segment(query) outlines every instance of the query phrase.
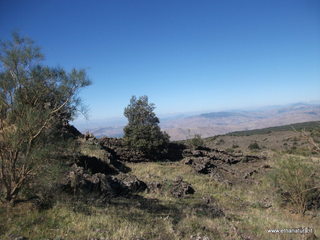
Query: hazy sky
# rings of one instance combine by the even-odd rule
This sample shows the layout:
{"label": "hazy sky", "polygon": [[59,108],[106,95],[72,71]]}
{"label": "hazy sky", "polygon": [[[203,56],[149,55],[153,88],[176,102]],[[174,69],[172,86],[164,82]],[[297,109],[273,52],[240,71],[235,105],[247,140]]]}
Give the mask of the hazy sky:
{"label": "hazy sky", "polygon": [[0,39],[9,39],[11,31],[17,31],[34,39],[41,48],[46,57],[46,63],[52,66],[58,65],[70,70],[73,67],[86,69],[94,84],[82,91],[81,96],[90,109],[90,120],[121,116],[132,95],[148,95],[151,102],[156,104],[158,114],[238,108],[316,100],[320,100],[320,0],[222,0],[218,1],[133,0],[77,1],[65,0],[0,0]]}

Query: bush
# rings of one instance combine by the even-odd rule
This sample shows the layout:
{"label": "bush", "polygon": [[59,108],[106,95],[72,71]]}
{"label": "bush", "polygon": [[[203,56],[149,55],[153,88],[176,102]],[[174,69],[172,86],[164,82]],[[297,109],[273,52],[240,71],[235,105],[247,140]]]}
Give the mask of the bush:
{"label": "bush", "polygon": [[248,146],[248,149],[253,150],[260,150],[260,147],[257,142],[253,143]]}
{"label": "bush", "polygon": [[204,140],[202,139],[200,134],[195,134],[193,138],[188,140],[189,145],[193,148],[197,148],[203,146],[204,144]]}
{"label": "bush", "polygon": [[154,159],[158,157],[163,157],[163,155],[167,153],[168,149],[169,139],[169,135],[161,130],[159,126],[159,120],[153,112],[155,108],[153,103],[148,103],[148,96],[143,96],[138,99],[134,96],[130,99],[130,104],[125,108],[124,113],[128,120],[128,124],[124,129],[124,140],[127,146],[131,149],[142,152],[144,154],[150,159]]}
{"label": "bush", "polygon": [[280,160],[274,169],[269,176],[276,190],[280,197],[281,203],[286,205],[290,205],[294,208],[296,212],[303,214],[305,213],[305,211],[314,207],[318,208],[319,206],[320,195],[319,186],[316,185],[319,180],[319,176],[312,166],[304,162],[300,159],[296,157],[292,157]]}

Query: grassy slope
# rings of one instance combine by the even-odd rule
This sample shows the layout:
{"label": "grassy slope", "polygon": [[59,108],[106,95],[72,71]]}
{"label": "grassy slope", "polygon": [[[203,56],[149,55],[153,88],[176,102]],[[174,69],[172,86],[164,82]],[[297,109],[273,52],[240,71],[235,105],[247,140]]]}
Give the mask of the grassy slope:
{"label": "grassy slope", "polygon": [[261,151],[269,152],[270,150],[274,152],[295,154],[307,156],[315,155],[314,153],[310,148],[310,144],[300,131],[304,130],[308,133],[312,133],[315,138],[319,143],[320,139],[320,122],[307,122],[305,123],[301,123],[283,126],[253,130],[237,132],[206,138],[204,140],[207,146],[214,148],[222,149],[231,152],[239,152],[250,153],[249,145],[255,143],[259,145]]}
{"label": "grassy slope", "polygon": [[[267,176],[257,174],[256,179],[256,184],[239,184],[231,187],[213,180],[209,176],[197,174],[188,166],[180,162],[173,163],[150,163],[128,164],[134,175],[147,182],[157,181],[164,182],[164,189],[169,188],[176,176],[181,176],[194,187],[196,193],[184,199],[173,198],[168,191],[151,193],[142,193],[136,197],[131,199],[118,198],[112,199],[110,203],[103,206],[95,206],[87,205],[81,202],[59,202],[53,208],[39,212],[29,204],[21,204],[13,209],[0,206],[0,239],[12,239],[12,235],[22,235],[34,239],[42,239],[60,237],[64,239],[79,239],[102,238],[115,240],[138,239],[159,239],[168,240],[188,239],[196,235],[206,236],[213,239],[306,239],[306,236],[300,235],[267,233],[266,229],[277,229],[301,227],[310,227],[315,229],[315,235],[320,236],[320,212],[310,212],[305,216],[300,216],[292,213],[286,208],[279,206],[272,187],[267,180]],[[217,205],[224,211],[225,217],[214,217],[209,210],[199,208],[203,202],[203,198],[210,196],[217,200]],[[268,155],[267,163],[273,166],[279,158],[290,156],[283,152],[262,149],[258,154],[262,153]],[[300,155],[301,161],[306,161],[320,169],[320,158],[316,156],[310,157]],[[271,208],[262,208],[265,201],[273,203]],[[217,139],[206,139],[207,145],[214,144]],[[234,136],[223,136],[230,138],[237,138]]]}
{"label": "grassy slope", "polygon": [[[246,236],[255,239],[289,239],[290,235],[274,235],[266,232],[267,229],[276,229],[308,226],[316,230],[316,235],[320,235],[320,229],[316,229],[320,224],[320,218],[307,215],[303,217],[290,213],[288,209],[282,208],[277,205],[272,193],[273,189],[265,181],[264,176],[260,176],[261,184],[257,185],[230,187],[216,182],[204,175],[195,174],[191,168],[181,163],[141,163],[128,165],[132,168],[132,173],[146,181],[157,181],[166,179],[169,185],[176,176],[183,176],[185,180],[192,184],[197,193],[185,199],[175,199],[168,193],[143,193],[140,198],[130,199],[115,198],[108,206],[89,206],[82,203],[59,203],[51,209],[39,212],[34,210],[27,205],[21,205],[14,209],[7,209],[1,208],[1,219],[6,220],[1,222],[1,231],[7,234],[1,235],[1,239],[6,239],[11,234],[19,234],[30,237],[30,239],[41,239],[59,236],[65,239],[84,239],[102,237],[109,239],[132,239],[140,237],[147,239],[188,239],[192,236],[200,233],[213,239],[242,239]],[[224,211],[227,216],[215,218],[210,216],[210,212],[195,211],[197,204],[201,204],[204,196],[212,196],[217,200],[218,204]],[[259,204],[266,199],[272,202],[273,207],[264,210]],[[316,163],[319,167],[319,157]]]}

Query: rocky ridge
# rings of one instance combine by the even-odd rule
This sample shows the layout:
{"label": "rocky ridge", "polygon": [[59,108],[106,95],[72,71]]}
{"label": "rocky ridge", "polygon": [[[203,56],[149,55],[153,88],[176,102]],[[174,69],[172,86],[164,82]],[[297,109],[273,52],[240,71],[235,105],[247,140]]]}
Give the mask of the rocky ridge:
{"label": "rocky ridge", "polygon": [[198,148],[193,150],[191,149],[185,149],[182,154],[183,156],[183,163],[191,166],[197,173],[210,175],[216,181],[225,183],[229,185],[232,185],[243,182],[248,182],[253,181],[253,175],[266,169],[271,167],[265,162],[266,158],[262,156],[246,155],[241,155],[243,154],[236,155],[228,153],[228,152],[215,149],[203,147]]}
{"label": "rocky ridge", "polygon": [[[88,134],[77,137],[80,145],[80,154],[77,158],[76,162],[72,165],[69,172],[66,177],[63,185],[65,190],[71,193],[94,194],[107,198],[114,196],[125,196],[147,190],[153,192],[161,192],[164,182],[157,182],[145,183],[129,173],[130,169],[125,166],[125,162],[144,162],[149,160],[142,153],[136,152],[129,149],[125,146],[122,139],[110,138],[96,139],[93,135]],[[243,182],[249,182],[254,180],[254,175],[263,170],[270,167],[265,161],[264,157],[249,155],[235,155],[221,150],[204,147],[192,148],[182,144],[173,143],[169,151],[166,161],[175,161],[179,160],[183,163],[191,166],[198,174],[208,174],[213,180],[231,185]],[[169,191],[172,196],[179,198],[184,197],[195,192],[192,186],[181,178],[177,178],[173,183]]]}

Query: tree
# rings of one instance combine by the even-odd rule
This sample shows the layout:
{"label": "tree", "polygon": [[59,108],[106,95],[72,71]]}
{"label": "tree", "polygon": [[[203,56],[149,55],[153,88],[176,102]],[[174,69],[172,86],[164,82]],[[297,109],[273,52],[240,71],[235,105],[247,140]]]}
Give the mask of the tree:
{"label": "tree", "polygon": [[124,139],[129,148],[139,151],[143,153],[148,157],[152,159],[159,157],[163,154],[167,152],[168,145],[169,141],[169,135],[161,130],[159,126],[159,120],[156,116],[154,112],[155,107],[153,103],[148,103],[148,96],[143,96],[138,99],[134,96],[130,99],[130,104],[125,108],[124,113],[125,117],[128,119],[128,123],[124,130]]}
{"label": "tree", "polygon": [[6,201],[14,201],[23,188],[39,175],[43,171],[45,167],[48,167],[53,159],[52,157],[57,151],[56,147],[61,140],[61,127],[74,117],[81,104],[78,94],[80,88],[90,85],[90,83],[84,70],[79,70],[73,69],[69,74],[61,68],[53,68],[42,65],[43,56],[39,48],[34,45],[33,41],[28,38],[21,37],[17,34],[13,34],[13,40],[1,42],[0,63],[0,188],[2,195]]}

